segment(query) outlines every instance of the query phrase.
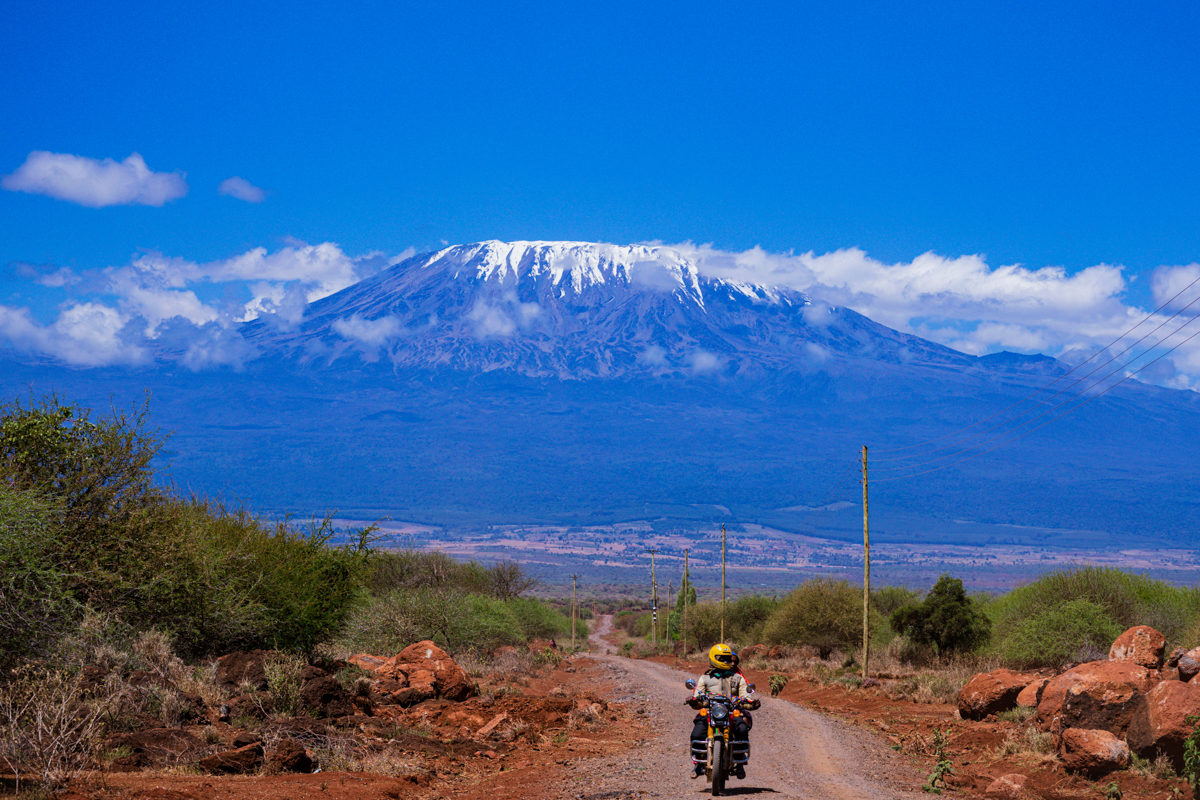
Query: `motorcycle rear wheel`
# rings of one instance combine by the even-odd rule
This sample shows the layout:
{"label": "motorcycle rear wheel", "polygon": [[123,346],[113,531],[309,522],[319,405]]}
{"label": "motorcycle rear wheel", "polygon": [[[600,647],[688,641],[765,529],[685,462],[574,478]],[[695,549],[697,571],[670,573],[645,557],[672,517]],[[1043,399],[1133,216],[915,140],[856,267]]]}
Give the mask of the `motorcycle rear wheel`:
{"label": "motorcycle rear wheel", "polygon": [[725,785],[726,775],[725,752],[725,741],[721,738],[715,738],[713,742],[712,755],[713,762],[712,767],[712,796],[719,796],[723,791]]}

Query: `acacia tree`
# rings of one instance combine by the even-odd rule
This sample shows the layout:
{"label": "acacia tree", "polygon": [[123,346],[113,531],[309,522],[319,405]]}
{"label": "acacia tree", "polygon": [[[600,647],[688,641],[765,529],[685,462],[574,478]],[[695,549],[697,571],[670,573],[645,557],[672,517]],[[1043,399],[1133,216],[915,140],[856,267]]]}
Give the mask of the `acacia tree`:
{"label": "acacia tree", "polygon": [[986,642],[990,635],[990,621],[965,593],[961,580],[944,573],[921,603],[907,606],[896,610],[891,617],[892,627],[917,644],[932,647],[940,654],[972,650]]}

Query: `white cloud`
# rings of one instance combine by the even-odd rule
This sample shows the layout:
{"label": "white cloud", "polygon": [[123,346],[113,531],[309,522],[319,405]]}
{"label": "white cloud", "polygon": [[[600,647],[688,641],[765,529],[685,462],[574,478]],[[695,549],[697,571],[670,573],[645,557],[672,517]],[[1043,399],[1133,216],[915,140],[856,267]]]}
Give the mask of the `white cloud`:
{"label": "white cloud", "polygon": [[[377,252],[353,259],[332,243],[309,245],[297,242],[270,253],[262,247],[225,259],[204,263],[153,253],[142,254],[123,266],[81,272],[23,264],[11,265],[18,276],[77,296],[63,305],[54,321],[43,326],[27,309],[0,306],[0,339],[20,352],[51,357],[80,366],[146,363],[152,352],[166,350],[181,353],[180,364],[193,370],[225,364],[239,369],[255,352],[235,331],[236,323],[262,317],[283,328],[295,327],[302,319],[308,305],[390,265],[392,258]],[[366,321],[343,332],[370,356],[374,341],[391,332],[387,322]],[[214,287],[221,287],[220,299],[211,299]]]}
{"label": "white cloud", "polygon": [[80,156],[42,151],[33,151],[16,171],[0,180],[0,184],[7,190],[41,194],[95,208],[116,205],[143,205],[158,206],[186,195],[188,189],[184,172],[157,173],[150,170],[141,155],[135,152],[121,163],[107,157],[103,161]]}
{"label": "white cloud", "polygon": [[716,371],[720,369],[723,363],[722,359],[715,354],[702,349],[697,349],[688,354],[687,360],[694,372],[702,374]]}
{"label": "white cloud", "polygon": [[218,188],[219,194],[233,197],[251,203],[262,203],[267,195],[264,190],[252,184],[248,181],[238,176],[234,176],[221,182]]}
{"label": "white cloud", "polygon": [[56,358],[73,365],[82,366],[132,365],[145,363],[150,360],[149,352],[139,344],[131,341],[127,329],[131,319],[118,310],[102,304],[89,302],[73,304],[63,309],[53,324],[44,326],[34,320],[28,309],[0,306],[0,335],[20,352]]}
{"label": "white cloud", "polygon": [[332,323],[333,330],[344,338],[354,343],[363,354],[366,361],[375,361],[378,357],[379,350],[398,337],[403,329],[400,320],[394,316],[387,316],[376,319],[366,319],[357,313],[348,318],[336,320]]}

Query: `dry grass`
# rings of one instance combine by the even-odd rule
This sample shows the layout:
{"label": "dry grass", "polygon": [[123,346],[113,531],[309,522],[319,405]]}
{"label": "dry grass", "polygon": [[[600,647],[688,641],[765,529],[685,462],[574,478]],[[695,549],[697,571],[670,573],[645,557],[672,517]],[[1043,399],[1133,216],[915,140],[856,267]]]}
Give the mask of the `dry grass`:
{"label": "dry grass", "polygon": [[1027,726],[1015,735],[1011,733],[1004,743],[997,748],[995,754],[998,759],[1010,755],[1020,755],[1045,756],[1052,755],[1055,751],[1052,734],[1038,730],[1035,726]]}
{"label": "dry grass", "polygon": [[94,767],[94,753],[104,732],[105,721],[115,715],[125,696],[125,687],[115,680],[99,692],[89,692],[80,673],[44,667],[26,667],[0,685],[0,761],[16,778],[18,791],[22,781],[35,780],[46,791],[54,791],[73,778],[91,773]]}

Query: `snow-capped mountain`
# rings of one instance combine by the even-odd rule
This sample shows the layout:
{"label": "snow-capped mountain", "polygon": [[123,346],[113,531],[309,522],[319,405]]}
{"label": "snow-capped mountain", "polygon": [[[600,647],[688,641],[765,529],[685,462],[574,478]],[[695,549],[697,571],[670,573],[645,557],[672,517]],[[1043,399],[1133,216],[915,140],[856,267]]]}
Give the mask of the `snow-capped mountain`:
{"label": "snow-capped mountain", "polygon": [[242,334],[264,354],[282,355],[318,366],[349,358],[407,367],[444,367],[472,371],[511,370],[528,376],[575,378],[678,374],[756,375],[766,371],[818,370],[830,359],[861,358],[894,363],[971,367],[981,360],[878,324],[848,309],[827,307],[800,292],[706,277],[688,257],[669,247],[568,242],[506,242],[486,241],[418,255],[309,306],[302,324],[287,330],[264,320],[247,323]]}

